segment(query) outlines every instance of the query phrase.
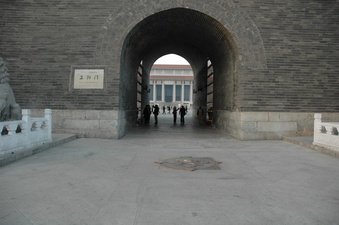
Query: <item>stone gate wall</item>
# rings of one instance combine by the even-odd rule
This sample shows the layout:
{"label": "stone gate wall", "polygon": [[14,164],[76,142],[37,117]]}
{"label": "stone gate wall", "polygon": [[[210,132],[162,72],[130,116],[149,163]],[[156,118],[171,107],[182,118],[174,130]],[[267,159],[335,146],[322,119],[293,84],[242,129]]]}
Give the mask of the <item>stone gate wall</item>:
{"label": "stone gate wall", "polygon": [[[230,114],[248,112],[266,113],[270,112],[293,113],[323,112],[334,113],[339,111],[338,55],[339,45],[338,15],[339,9],[339,0],[295,0],[291,1],[265,0],[215,0],[175,0],[171,1],[151,0],[142,1],[104,0],[61,1],[57,0],[42,1],[28,0],[1,0],[0,5],[0,54],[7,62],[11,80],[11,85],[15,93],[17,101],[23,108],[37,109],[50,108],[61,115],[75,115],[67,120],[72,120],[75,127],[59,127],[60,131],[70,130],[74,131],[81,130],[77,126],[78,110],[93,111],[100,116],[95,119],[105,121],[107,117],[114,121],[108,137],[119,137],[119,124],[125,123],[124,114],[120,109],[120,99],[124,92],[120,87],[121,46],[123,37],[118,35],[121,31],[126,33],[133,28],[134,24],[125,24],[133,18],[144,18],[167,7],[193,8],[221,21],[232,21],[231,33],[238,42],[236,46],[240,49],[241,75],[237,78],[238,88],[236,108],[231,112],[225,111],[220,113],[224,119],[219,125],[226,129],[226,124],[232,121]],[[102,66],[106,69],[104,88],[99,90],[70,89],[71,69],[78,66]],[[238,134],[241,129],[242,119],[237,119],[234,136],[241,138]],[[243,37],[251,35],[251,32],[257,32],[254,39],[245,41]],[[260,45],[258,54],[249,51],[250,47]],[[85,119],[81,127],[90,127],[91,122]],[[131,8],[131,4],[146,5],[138,12],[139,7]],[[255,64],[255,62],[263,62],[264,66]],[[108,41],[108,36],[113,38]]]}

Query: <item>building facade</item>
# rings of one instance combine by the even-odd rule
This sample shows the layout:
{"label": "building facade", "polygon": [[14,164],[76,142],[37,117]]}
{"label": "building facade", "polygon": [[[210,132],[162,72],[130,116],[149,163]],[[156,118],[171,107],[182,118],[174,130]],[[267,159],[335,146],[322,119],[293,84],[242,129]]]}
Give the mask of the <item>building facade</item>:
{"label": "building facade", "polygon": [[150,72],[150,83],[149,87],[150,89],[149,100],[152,105],[157,104],[161,106],[171,106],[185,105],[189,107],[193,106],[193,80],[194,80],[192,67],[188,65],[157,65],[155,64],[152,68]]}

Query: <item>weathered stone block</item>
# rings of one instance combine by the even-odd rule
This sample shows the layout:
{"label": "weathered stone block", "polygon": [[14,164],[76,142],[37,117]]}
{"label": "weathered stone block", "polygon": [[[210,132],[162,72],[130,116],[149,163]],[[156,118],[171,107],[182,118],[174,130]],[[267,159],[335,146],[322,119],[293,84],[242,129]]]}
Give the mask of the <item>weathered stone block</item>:
{"label": "weathered stone block", "polygon": [[253,122],[245,121],[247,122],[242,121],[240,125],[241,125],[241,130],[243,130],[245,132],[256,132],[258,131],[257,122]]}
{"label": "weathered stone block", "polygon": [[293,113],[293,120],[291,121],[304,122],[313,122],[314,113],[303,113],[297,112],[299,113]]}
{"label": "weathered stone block", "polygon": [[73,119],[82,120],[86,119],[86,111],[84,110],[70,110],[71,114],[72,114],[71,118]]}
{"label": "weathered stone block", "polygon": [[100,119],[103,120],[117,120],[118,118],[118,111],[116,110],[112,111],[114,110],[103,110],[105,111],[100,111]]}
{"label": "weathered stone block", "polygon": [[73,110],[53,110],[53,120],[55,117],[60,118],[73,118],[72,111]]}
{"label": "weathered stone block", "polygon": [[86,119],[89,120],[99,120],[100,118],[101,111],[95,110],[87,110],[85,111],[86,115]]}
{"label": "weathered stone block", "polygon": [[259,121],[258,124],[258,131],[261,132],[274,132],[291,131],[296,131],[297,129],[297,123],[295,122],[263,122]]}
{"label": "weathered stone block", "polygon": [[268,121],[281,121],[280,118],[280,112],[268,112]]}
{"label": "weathered stone block", "polygon": [[99,120],[81,120],[66,119],[63,123],[63,127],[67,129],[85,130],[92,129],[99,129]]}
{"label": "weathered stone block", "polygon": [[268,121],[268,113],[266,112],[241,112],[241,121]]}
{"label": "weathered stone block", "polygon": [[116,120],[100,120],[99,123],[100,130],[104,129],[105,130],[116,130],[118,125]]}

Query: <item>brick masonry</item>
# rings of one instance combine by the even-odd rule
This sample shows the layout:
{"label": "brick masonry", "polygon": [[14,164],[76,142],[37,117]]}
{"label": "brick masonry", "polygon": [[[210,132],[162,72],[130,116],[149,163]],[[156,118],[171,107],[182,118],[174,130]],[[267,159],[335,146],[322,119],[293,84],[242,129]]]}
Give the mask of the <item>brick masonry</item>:
{"label": "brick masonry", "polygon": [[[324,112],[339,112],[338,46],[339,32],[338,25],[339,0],[295,0],[282,2],[277,0],[217,0],[213,1],[201,0],[141,0],[125,1],[121,0],[73,1],[1,0],[0,5],[0,56],[6,60],[11,77],[11,85],[15,93],[17,102],[24,108],[36,109],[51,108],[58,115],[72,111],[83,110],[87,111],[96,110],[99,114],[107,110],[117,116],[113,119],[116,126],[110,130],[111,136],[121,136],[134,120],[135,107],[134,68],[143,58],[153,59],[171,49],[181,53],[191,59],[193,68],[199,68],[198,61],[205,57],[213,57],[221,77],[227,75],[225,87],[219,86],[215,91],[218,98],[218,109],[222,111],[221,115],[238,112],[259,112],[265,114],[269,112],[293,113]],[[70,86],[71,66],[105,66],[106,71],[104,90],[71,90]],[[165,28],[172,22],[171,31],[180,25],[188,31],[181,36],[187,41],[172,43],[175,48],[154,41],[149,34],[142,32],[148,27],[156,33],[166,32]],[[78,123],[75,114],[73,120],[74,127],[58,127],[59,131],[69,130],[76,131],[89,124]],[[230,117],[220,115],[218,127],[231,123]],[[175,8],[193,10],[181,13],[177,10],[167,12],[156,17],[150,16]],[[272,130],[281,128],[274,123],[270,129],[263,122],[258,128]],[[181,16],[186,19],[180,24],[170,16]],[[301,130],[300,125],[283,125],[291,127]],[[234,132],[239,133],[243,127],[238,125]],[[201,52],[194,55],[189,52]],[[190,33],[199,34],[192,37]],[[190,49],[194,41],[195,47]],[[96,124],[102,119],[98,118]]]}

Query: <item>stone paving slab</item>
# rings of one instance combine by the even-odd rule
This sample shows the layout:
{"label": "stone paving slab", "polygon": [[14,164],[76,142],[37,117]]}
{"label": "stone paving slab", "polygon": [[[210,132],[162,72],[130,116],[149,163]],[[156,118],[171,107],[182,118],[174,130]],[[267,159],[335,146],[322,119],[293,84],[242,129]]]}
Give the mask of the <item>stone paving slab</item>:
{"label": "stone paving slab", "polygon": [[[339,159],[307,148],[282,141],[239,141],[220,133],[213,129],[197,128],[187,125],[173,127],[169,128],[170,124],[160,120],[158,126],[151,125],[139,128],[119,140],[95,139],[80,138],[49,149],[0,168],[0,225],[22,224],[27,225],[56,225],[60,224],[103,225],[181,225],[270,224],[292,225],[297,224],[339,224]],[[222,162],[219,170],[197,170],[193,172],[173,169],[162,169],[154,162],[163,158],[178,157],[178,156],[211,157]]]}

